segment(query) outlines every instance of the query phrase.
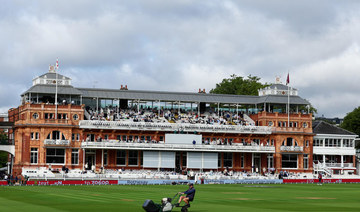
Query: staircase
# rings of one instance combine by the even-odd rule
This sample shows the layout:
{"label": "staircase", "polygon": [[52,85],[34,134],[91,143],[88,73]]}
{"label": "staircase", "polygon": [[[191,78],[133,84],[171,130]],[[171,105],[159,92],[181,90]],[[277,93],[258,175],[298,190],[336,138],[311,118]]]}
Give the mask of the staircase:
{"label": "staircase", "polygon": [[319,174],[317,173],[322,172],[329,176],[333,176],[331,175],[333,174],[331,169],[328,167],[327,167],[325,163],[319,163],[317,164],[313,163],[314,173],[315,174]]}
{"label": "staircase", "polygon": [[243,114],[243,117],[246,122],[253,126],[255,126],[255,121],[250,118],[247,114]]}
{"label": "staircase", "polygon": [[84,109],[84,115],[86,119],[86,120],[90,120],[90,115],[86,109]]}

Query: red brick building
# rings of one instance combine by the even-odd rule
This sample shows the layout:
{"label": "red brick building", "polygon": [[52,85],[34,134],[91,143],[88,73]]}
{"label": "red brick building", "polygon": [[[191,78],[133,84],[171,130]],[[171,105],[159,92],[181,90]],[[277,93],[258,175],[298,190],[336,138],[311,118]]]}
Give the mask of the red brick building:
{"label": "red brick building", "polygon": [[[49,72],[33,79],[33,86],[21,95],[23,104],[16,108],[9,110],[9,120],[14,122],[15,159],[14,164],[14,172],[20,174],[22,167],[45,167],[60,168],[64,166],[71,169],[120,169],[171,169],[179,171],[187,169],[204,170],[222,170],[226,168],[236,171],[262,172],[272,170],[287,170],[293,172],[313,172],[313,144],[312,117],[306,109],[309,104],[306,100],[298,96],[297,90],[278,83],[259,91],[259,96],[218,95],[218,94],[175,92],[143,91],[131,90],[126,86],[119,89],[76,88],[71,85],[71,79],[56,73],[51,66]],[[287,110],[288,100],[291,106]]]}

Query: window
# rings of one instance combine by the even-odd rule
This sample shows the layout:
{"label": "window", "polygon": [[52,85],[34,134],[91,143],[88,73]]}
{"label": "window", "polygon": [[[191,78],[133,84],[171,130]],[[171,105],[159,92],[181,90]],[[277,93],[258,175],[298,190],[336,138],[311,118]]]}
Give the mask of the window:
{"label": "window", "polygon": [[151,136],[146,136],[146,140],[149,141],[151,141]]}
{"label": "window", "polygon": [[268,154],[267,156],[268,162],[268,169],[275,167],[272,165],[274,164],[273,161],[273,155],[272,154]]}
{"label": "window", "polygon": [[305,146],[308,147],[309,147],[309,145],[310,141],[308,140],[305,141]]}
{"label": "window", "polygon": [[116,163],[119,167],[119,165],[125,166],[126,164],[126,151],[124,150],[117,150],[116,161]]}
{"label": "window", "polygon": [[164,137],[162,136],[159,137],[160,141],[164,141]]}
{"label": "window", "polygon": [[218,153],[218,168],[221,168],[222,166],[222,154],[224,153]]}
{"label": "window", "polygon": [[282,146],[298,146],[297,141],[290,137],[288,137],[284,142],[283,140]]}
{"label": "window", "polygon": [[121,135],[117,135],[116,139],[120,141],[121,139]]}
{"label": "window", "polygon": [[145,136],[140,136],[140,140],[143,141],[145,141]]}
{"label": "window", "polygon": [[304,157],[303,159],[304,169],[308,169],[309,167],[309,161],[308,154],[304,154],[303,158]]}
{"label": "window", "polygon": [[74,120],[78,120],[79,118],[78,114],[74,114],[73,117]]}
{"label": "window", "polygon": [[260,145],[260,139],[254,139],[253,142],[254,144],[259,145]]}
{"label": "window", "polygon": [[52,139],[55,140],[59,140],[60,138],[60,131],[53,131],[52,134]]}
{"label": "window", "polygon": [[241,165],[241,168],[244,168],[244,154],[242,152],[241,157],[241,163],[240,161]]}
{"label": "window", "polygon": [[80,139],[80,134],[78,133],[73,133],[72,136],[72,141],[79,141]]}
{"label": "window", "polygon": [[143,151],[140,151],[140,166],[143,166]]}
{"label": "window", "polygon": [[233,156],[232,158],[233,154],[234,153],[229,152],[225,152],[223,153],[224,157],[224,167],[229,167],[231,168],[233,164],[232,162]]}
{"label": "window", "polygon": [[343,147],[353,147],[353,139],[343,139]]}
{"label": "window", "polygon": [[133,141],[133,136],[131,135],[129,135],[128,138],[129,141]]}
{"label": "window", "polygon": [[104,139],[107,140],[109,139],[109,135],[107,133],[105,136],[104,134]]}
{"label": "window", "polygon": [[65,149],[61,149],[50,148],[46,149],[46,163],[59,164],[64,164],[65,162]]}
{"label": "window", "polygon": [[31,140],[39,140],[39,132],[31,132]]}
{"label": "window", "polygon": [[30,163],[33,164],[37,164],[38,162],[38,148],[31,148],[30,157]]}
{"label": "window", "polygon": [[33,115],[32,115],[34,119],[38,119],[39,117],[38,113],[33,113]]}
{"label": "window", "polygon": [[127,136],[125,135],[122,136],[122,141],[127,141]]}
{"label": "window", "polygon": [[273,122],[271,121],[269,121],[268,124],[268,126],[271,126],[269,127],[273,126]]}
{"label": "window", "polygon": [[54,119],[54,117],[55,117],[53,113],[45,113],[45,119]]}
{"label": "window", "polygon": [[85,140],[90,141],[95,141],[95,134],[87,134],[87,139]]}
{"label": "window", "polygon": [[303,124],[303,128],[307,128],[308,126],[308,125],[305,121]]}
{"label": "window", "polygon": [[77,149],[72,149],[71,160],[71,164],[76,165],[80,164],[79,163],[79,150]]}
{"label": "window", "polygon": [[138,164],[138,151],[136,150],[129,150],[128,165],[131,166],[137,166]]}
{"label": "window", "polygon": [[314,146],[323,146],[323,139],[314,139]]}
{"label": "window", "polygon": [[187,154],[188,153],[184,152],[182,154],[182,165],[184,168],[187,164]]}
{"label": "window", "polygon": [[297,168],[297,155],[295,154],[283,154],[282,157],[282,168]]}
{"label": "window", "polygon": [[270,146],[274,146],[274,139],[271,139],[270,144]]}
{"label": "window", "polygon": [[106,150],[104,150],[104,166],[107,166],[108,164],[108,151]]}

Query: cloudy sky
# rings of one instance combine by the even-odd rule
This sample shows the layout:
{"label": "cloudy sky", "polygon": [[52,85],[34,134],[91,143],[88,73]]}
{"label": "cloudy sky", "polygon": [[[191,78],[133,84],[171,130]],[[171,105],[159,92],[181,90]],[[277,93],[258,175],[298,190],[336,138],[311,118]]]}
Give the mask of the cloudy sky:
{"label": "cloudy sky", "polygon": [[33,78],[47,72],[49,64],[54,64],[59,57],[61,73],[72,78],[74,87],[87,87],[120,88],[121,84],[127,84],[130,89],[196,92],[200,88],[204,88],[208,91],[224,78],[234,74],[241,76],[254,75],[260,77],[262,82],[274,82],[276,76],[281,76],[284,82],[288,71],[290,71],[291,86],[298,88],[301,96],[311,102],[318,110],[320,117],[323,113],[326,117],[342,117],[360,105],[360,1],[343,0],[339,1],[324,0],[310,1],[266,0],[228,0],[222,1],[196,0],[162,1],[158,0],[100,1],[71,0],[67,1],[32,1],[0,0],[0,113],[20,104],[20,94],[30,87]]}

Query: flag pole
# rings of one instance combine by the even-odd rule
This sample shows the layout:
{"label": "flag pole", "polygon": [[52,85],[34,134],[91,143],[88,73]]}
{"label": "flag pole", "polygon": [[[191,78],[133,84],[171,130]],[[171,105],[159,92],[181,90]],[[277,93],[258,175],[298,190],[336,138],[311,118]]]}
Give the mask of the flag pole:
{"label": "flag pole", "polygon": [[289,128],[290,124],[290,89],[289,82],[290,84],[289,75],[289,71],[288,74],[287,79],[288,93],[288,103],[287,105],[288,111],[287,110],[288,115],[288,123],[287,125]]}
{"label": "flag pole", "polygon": [[55,80],[56,85],[55,100],[55,120],[57,119],[58,113],[58,103],[57,99],[58,93],[58,72],[57,74],[58,68],[58,58],[56,61],[55,74],[56,72],[56,82]]}

